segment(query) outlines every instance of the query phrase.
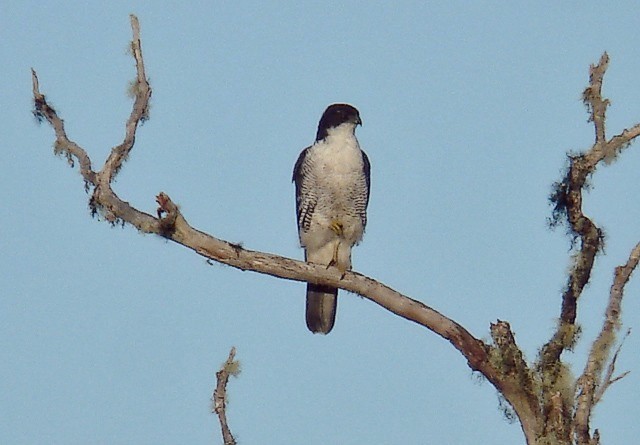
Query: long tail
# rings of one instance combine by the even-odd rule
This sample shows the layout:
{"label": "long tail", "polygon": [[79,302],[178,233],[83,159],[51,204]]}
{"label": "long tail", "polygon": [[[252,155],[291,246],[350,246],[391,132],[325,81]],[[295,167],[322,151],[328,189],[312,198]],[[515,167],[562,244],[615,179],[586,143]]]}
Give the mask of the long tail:
{"label": "long tail", "polygon": [[337,305],[337,297],[338,289],[327,286],[308,284],[306,296],[306,321],[308,329],[314,333],[328,334],[332,330],[335,321]]}

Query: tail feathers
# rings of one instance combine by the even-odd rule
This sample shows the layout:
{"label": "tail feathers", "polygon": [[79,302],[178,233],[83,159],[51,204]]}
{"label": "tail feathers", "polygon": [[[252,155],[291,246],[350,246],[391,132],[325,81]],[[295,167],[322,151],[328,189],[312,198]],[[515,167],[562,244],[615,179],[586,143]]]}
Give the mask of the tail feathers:
{"label": "tail feathers", "polygon": [[306,321],[308,329],[314,333],[328,334],[332,330],[335,321],[337,305],[337,297],[338,289],[327,286],[308,284],[306,298]]}

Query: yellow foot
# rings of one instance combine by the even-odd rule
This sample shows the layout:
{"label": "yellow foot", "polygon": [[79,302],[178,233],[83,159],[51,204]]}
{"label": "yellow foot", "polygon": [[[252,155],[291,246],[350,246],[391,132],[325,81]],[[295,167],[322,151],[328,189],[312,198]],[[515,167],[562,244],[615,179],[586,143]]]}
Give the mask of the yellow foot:
{"label": "yellow foot", "polygon": [[340,267],[337,263],[332,260],[327,266],[327,270],[328,269],[333,266],[334,267],[336,267],[341,274],[340,279],[343,279],[346,274],[347,268]]}
{"label": "yellow foot", "polygon": [[335,235],[342,236],[343,234],[343,224],[341,221],[337,220],[333,220],[330,225],[331,230],[332,230],[337,234]]}

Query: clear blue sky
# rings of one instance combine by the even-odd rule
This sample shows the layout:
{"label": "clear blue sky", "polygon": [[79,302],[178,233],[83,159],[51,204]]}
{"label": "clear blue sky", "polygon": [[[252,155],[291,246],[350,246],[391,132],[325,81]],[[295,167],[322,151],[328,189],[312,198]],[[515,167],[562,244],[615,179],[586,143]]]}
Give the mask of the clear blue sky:
{"label": "clear blue sky", "polygon": [[[149,213],[155,210],[154,195],[167,191],[194,227],[250,248],[299,258],[290,171],[300,150],[313,141],[318,119],[326,105],[342,100],[358,106],[365,124],[357,133],[373,164],[368,233],[354,254],[355,269],[380,280],[454,318],[479,337],[487,338],[490,321],[509,320],[529,360],[552,332],[570,259],[569,242],[562,229],[552,232],[546,226],[550,185],[560,177],[566,151],[589,148],[594,136],[579,96],[588,79],[588,68],[606,49],[612,58],[604,90],[612,102],[607,125],[611,134],[640,121],[640,30],[632,2],[616,2],[616,6],[570,2],[373,2],[190,2],[181,7],[167,2],[21,2],[0,4],[0,118],[2,122],[0,236],[0,444],[221,444],[217,419],[208,412],[215,371],[235,344],[244,372],[230,383],[229,417],[234,434],[243,444],[390,444],[394,443],[523,444],[520,427],[503,420],[494,388],[473,377],[464,360],[446,341],[356,296],[341,292],[336,327],[328,337],[310,335],[304,324],[304,284],[275,279],[218,265],[210,266],[186,248],[90,218],[80,175],[52,153],[53,131],[32,119],[30,67],[37,68],[43,91],[65,119],[69,136],[87,149],[96,166],[122,138],[131,102],[125,91],[135,72],[127,48],[130,37],[129,12],[140,17],[147,70],[154,89],[150,121],[139,130],[135,149],[114,186],[121,197]],[[588,214],[607,231],[608,244],[580,306],[582,342],[570,359],[577,374],[583,369],[585,351],[599,328],[614,266],[623,263],[638,239],[640,147],[633,145],[615,165],[597,171],[585,203]],[[640,340],[636,330],[625,344],[617,369],[634,371],[610,390],[592,420],[608,445],[637,442],[639,430]],[[640,277],[635,276],[627,289],[623,318],[626,327],[640,327]]]}

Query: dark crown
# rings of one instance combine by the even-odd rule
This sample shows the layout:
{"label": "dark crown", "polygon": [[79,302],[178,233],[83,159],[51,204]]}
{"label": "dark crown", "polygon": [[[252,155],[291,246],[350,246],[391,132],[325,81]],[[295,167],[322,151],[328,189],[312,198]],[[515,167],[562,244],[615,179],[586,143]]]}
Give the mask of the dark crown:
{"label": "dark crown", "polygon": [[331,104],[324,112],[319,122],[316,140],[318,141],[323,139],[327,136],[329,128],[334,128],[345,123],[352,123],[355,125],[361,125],[362,123],[358,110],[353,106],[346,104]]}

